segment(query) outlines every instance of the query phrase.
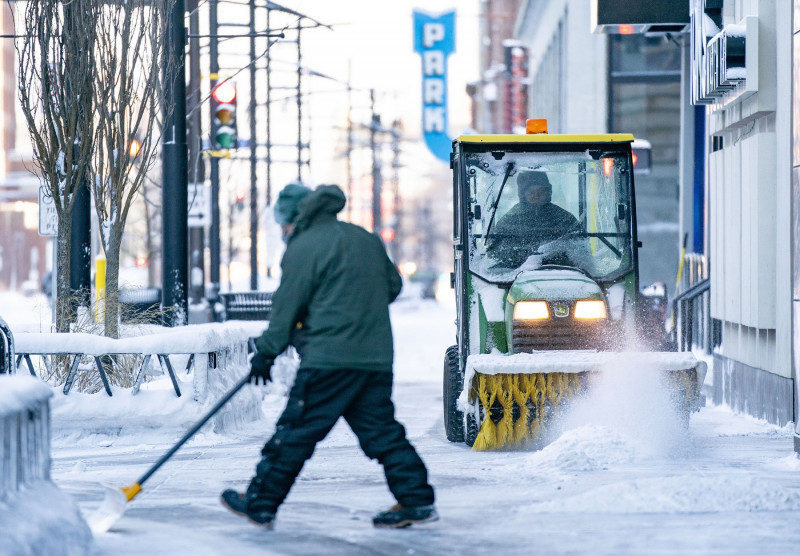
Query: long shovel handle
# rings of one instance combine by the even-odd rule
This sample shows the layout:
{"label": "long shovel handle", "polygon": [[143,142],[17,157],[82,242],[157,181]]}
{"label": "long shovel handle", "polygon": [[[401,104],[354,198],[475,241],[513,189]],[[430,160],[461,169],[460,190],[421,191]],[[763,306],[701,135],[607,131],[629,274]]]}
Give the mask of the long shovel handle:
{"label": "long shovel handle", "polygon": [[112,485],[105,485],[105,496],[101,505],[87,520],[93,533],[102,533],[108,531],[123,515],[127,502],[131,501],[141,490],[141,485],[214,415],[249,381],[249,375],[245,375],[228,393],[223,396],[207,414],[199,421],[165,454],[135,483],[127,487],[118,488]]}
{"label": "long shovel handle", "polygon": [[[238,381],[233,388],[222,397],[211,409],[207,414],[203,417],[167,452],[138,479],[137,484],[140,488],[143,483],[170,458],[187,441],[212,417],[246,384],[249,382],[249,375],[246,375]],[[134,496],[131,496],[127,499],[129,500]]]}

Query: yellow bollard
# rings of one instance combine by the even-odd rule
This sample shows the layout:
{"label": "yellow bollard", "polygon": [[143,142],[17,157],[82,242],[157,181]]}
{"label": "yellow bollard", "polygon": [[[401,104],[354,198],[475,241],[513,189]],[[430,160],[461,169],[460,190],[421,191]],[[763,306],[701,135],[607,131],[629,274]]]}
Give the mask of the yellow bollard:
{"label": "yellow bollard", "polygon": [[99,323],[104,322],[104,309],[106,278],[106,259],[102,256],[98,256],[95,261],[96,266],[95,273],[95,323]]}

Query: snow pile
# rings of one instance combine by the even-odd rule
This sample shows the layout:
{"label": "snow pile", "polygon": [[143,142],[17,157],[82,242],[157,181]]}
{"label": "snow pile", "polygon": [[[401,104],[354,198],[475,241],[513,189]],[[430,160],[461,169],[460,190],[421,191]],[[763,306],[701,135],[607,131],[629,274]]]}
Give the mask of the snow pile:
{"label": "snow pile", "polygon": [[[172,435],[179,435],[200,419],[248,370],[247,364],[229,365],[227,373],[218,373],[213,369],[209,370],[208,392],[201,404],[192,398],[190,385],[181,380],[186,376],[176,372],[183,395],[177,397],[169,377],[163,376],[145,384],[137,395],[133,395],[131,389],[112,388],[113,397],[102,394],[86,394],[75,392],[65,395],[59,390],[53,390],[54,395],[51,405],[53,411],[52,424],[54,435],[61,442],[77,446],[134,444],[140,441],[143,431],[172,431]],[[285,398],[297,368],[296,358],[282,357],[277,360],[273,370],[274,381],[265,388],[246,385],[213,417],[208,426],[217,434],[224,434],[249,423],[263,419],[262,400],[267,394]]]}
{"label": "snow pile", "polygon": [[786,489],[763,479],[735,475],[706,477],[686,474],[663,478],[648,478],[625,481],[593,488],[578,495],[531,505],[524,511],[532,513],[613,513],[617,514],[638,513],[691,513],[714,512],[779,512],[800,510],[800,493],[795,490]]}
{"label": "snow pile", "polygon": [[702,419],[707,423],[709,430],[719,437],[740,437],[760,435],[791,438],[794,433],[794,424],[790,422],[783,426],[772,424],[762,419],[734,411],[730,406],[724,405],[706,407]]}
{"label": "snow pile", "polygon": [[40,481],[17,492],[8,493],[0,498],[0,554],[13,555],[84,556],[92,552],[93,540],[88,526],[83,519],[75,502],[49,481]]}
{"label": "snow pile", "polygon": [[126,441],[137,443],[141,441],[141,431],[177,428],[186,428],[203,414],[204,407],[193,400],[189,394],[177,397],[168,378],[164,377],[147,384],[148,388],[133,396],[130,389],[112,388],[113,398],[102,394],[86,394],[75,392],[65,395],[57,389],[51,402],[53,436],[63,444],[77,446],[107,445]]}
{"label": "snow pile", "polygon": [[777,460],[766,465],[771,468],[782,470],[793,471],[800,471],[800,454],[793,453],[785,457]]}
{"label": "snow pile", "polygon": [[610,466],[633,461],[636,456],[636,451],[622,435],[606,427],[594,425],[589,425],[565,432],[561,437],[538,452],[533,453],[524,460],[523,467],[532,470],[537,474],[548,471],[589,471],[606,469]]}

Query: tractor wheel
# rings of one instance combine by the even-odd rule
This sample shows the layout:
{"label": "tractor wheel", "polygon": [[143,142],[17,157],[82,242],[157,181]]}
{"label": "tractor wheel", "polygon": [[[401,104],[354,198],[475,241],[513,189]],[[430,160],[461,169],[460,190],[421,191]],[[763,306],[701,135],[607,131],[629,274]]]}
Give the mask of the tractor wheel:
{"label": "tractor wheel", "polygon": [[470,411],[465,414],[463,422],[464,422],[464,441],[469,447],[473,447],[479,431],[480,425],[473,411]]}
{"label": "tractor wheel", "polygon": [[447,439],[452,442],[460,442],[464,440],[464,429],[462,412],[457,409],[457,400],[463,388],[463,378],[459,366],[457,346],[451,346],[446,351],[444,360],[443,379],[443,389],[444,423]]}

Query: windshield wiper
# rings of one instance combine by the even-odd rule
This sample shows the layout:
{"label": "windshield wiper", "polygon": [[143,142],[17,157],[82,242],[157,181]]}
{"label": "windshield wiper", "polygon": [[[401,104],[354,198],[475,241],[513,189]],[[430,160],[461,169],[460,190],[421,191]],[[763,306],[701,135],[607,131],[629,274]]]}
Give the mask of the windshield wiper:
{"label": "windshield wiper", "polygon": [[485,237],[488,240],[489,235],[495,216],[498,205],[505,185],[512,171],[514,166],[513,162],[508,162],[505,174],[504,175],[503,180],[499,189],[498,194],[490,208],[491,212],[491,216],[486,230]]}

